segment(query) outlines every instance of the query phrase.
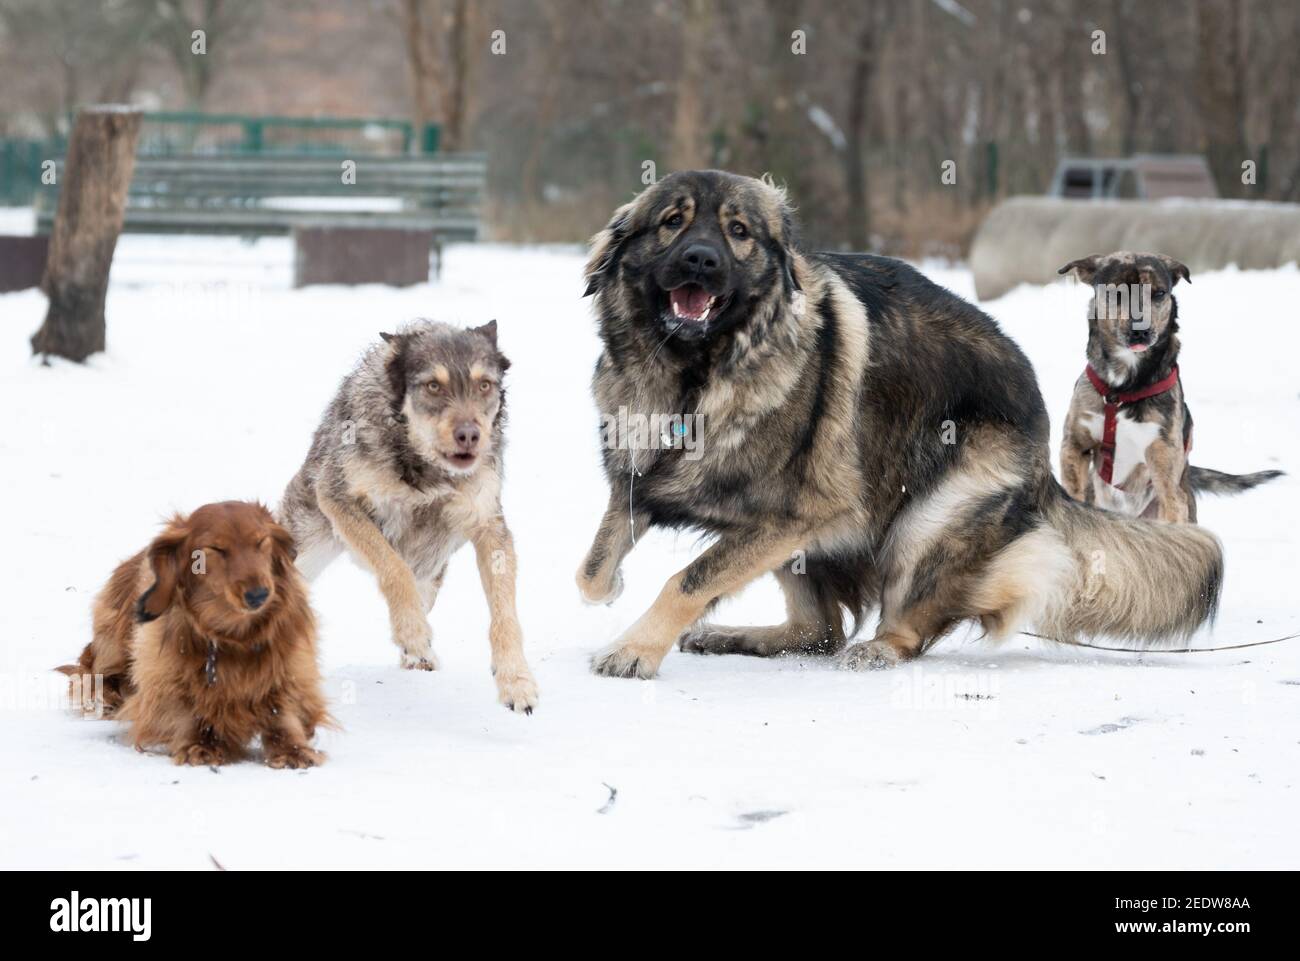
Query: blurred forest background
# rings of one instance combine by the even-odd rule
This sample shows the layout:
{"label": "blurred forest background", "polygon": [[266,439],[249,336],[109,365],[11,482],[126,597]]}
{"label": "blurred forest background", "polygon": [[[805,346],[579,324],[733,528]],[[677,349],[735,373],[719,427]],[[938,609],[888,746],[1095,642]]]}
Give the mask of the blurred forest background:
{"label": "blurred forest background", "polygon": [[[1043,192],[1061,154],[1120,156],[1138,152],[1205,153],[1223,196],[1300,201],[1300,1],[1286,0],[274,0],[0,0],[0,137],[52,135],[78,104],[112,101],[159,109],[307,116],[384,116],[442,124],[442,149],[484,151],[489,158],[490,232],[498,240],[583,240],[642,185],[643,163],[653,161],[659,174],[700,165],[773,176],[789,185],[812,245],[915,254],[960,254],[983,213],[1000,196]],[[206,55],[191,54],[191,30],[206,30]],[[1258,164],[1258,184],[1242,186],[1241,163]],[[957,184],[941,183],[941,164],[956,161]],[[1104,31],[1105,53],[1096,53],[1096,30]]]}

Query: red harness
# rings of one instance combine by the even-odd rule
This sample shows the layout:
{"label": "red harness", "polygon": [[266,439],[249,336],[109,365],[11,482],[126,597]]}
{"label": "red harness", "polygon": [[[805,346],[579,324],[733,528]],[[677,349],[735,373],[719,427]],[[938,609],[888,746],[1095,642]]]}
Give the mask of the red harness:
{"label": "red harness", "polygon": [[[1121,407],[1169,391],[1178,381],[1179,372],[1176,364],[1167,377],[1147,387],[1127,393],[1114,393],[1109,385],[1088,365],[1085,372],[1091,384],[1104,401],[1104,417],[1103,434],[1100,446],[1101,452],[1100,477],[1107,484],[1111,486],[1116,446],[1117,414]],[[1186,447],[1190,451],[1190,435]]]}

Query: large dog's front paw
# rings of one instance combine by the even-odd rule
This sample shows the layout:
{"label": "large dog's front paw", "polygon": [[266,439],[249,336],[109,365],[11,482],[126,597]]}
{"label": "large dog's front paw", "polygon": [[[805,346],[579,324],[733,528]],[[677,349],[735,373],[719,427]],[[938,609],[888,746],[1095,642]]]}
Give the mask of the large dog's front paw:
{"label": "large dog's front paw", "polygon": [[701,654],[717,654],[756,653],[756,646],[737,629],[731,628],[724,628],[709,624],[697,624],[685,631],[678,640],[679,649],[683,652]]}
{"label": "large dog's front paw", "polygon": [[904,659],[896,647],[884,641],[874,640],[850,645],[839,660],[839,666],[844,669],[857,671],[889,669],[895,667]]}
{"label": "large dog's front paw", "polygon": [[576,579],[580,594],[584,602],[590,605],[612,605],[622,593],[624,588],[624,580],[621,570],[616,570],[612,576],[605,580],[587,577],[584,570],[580,570]]}
{"label": "large dog's front paw", "polygon": [[538,703],[539,697],[537,683],[526,666],[521,669],[504,669],[494,672],[499,701],[511,711],[531,715]]}
{"label": "large dog's front paw", "polygon": [[619,641],[596,653],[591,659],[591,670],[597,675],[613,677],[648,679],[654,677],[663,658],[663,653],[649,650],[631,643]]}
{"label": "large dog's front paw", "polygon": [[828,656],[839,653],[845,642],[842,634],[826,629],[802,627],[788,625],[743,627],[724,626],[705,623],[694,626],[683,633],[677,643],[683,652],[702,654],[739,654],[767,657],[785,655]]}

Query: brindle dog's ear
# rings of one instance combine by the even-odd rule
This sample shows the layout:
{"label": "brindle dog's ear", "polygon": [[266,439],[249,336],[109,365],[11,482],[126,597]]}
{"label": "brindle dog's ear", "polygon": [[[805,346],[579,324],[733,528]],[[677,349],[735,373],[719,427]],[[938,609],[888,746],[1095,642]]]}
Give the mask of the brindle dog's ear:
{"label": "brindle dog's ear", "polygon": [[1092,284],[1103,255],[1090,255],[1090,256],[1069,262],[1058,270],[1058,274],[1064,275],[1074,271],[1078,280],[1085,284]]}
{"label": "brindle dog's ear", "polygon": [[608,273],[616,259],[622,244],[626,241],[631,232],[631,228],[636,202],[634,201],[617,208],[607,226],[592,238],[589,258],[584,270],[584,277],[587,282],[584,297],[597,293],[608,279]]}
{"label": "brindle dog's ear", "polygon": [[1176,285],[1180,278],[1190,284],[1190,272],[1186,265],[1168,256],[1161,255],[1159,258],[1171,274],[1172,280],[1172,285]]}
{"label": "brindle dog's ear", "polygon": [[495,352],[494,360],[502,372],[508,370],[511,365],[510,361],[497,348],[498,341],[497,336],[498,328],[497,321],[494,319],[479,327],[471,328],[471,332],[481,334],[489,340]]}
{"label": "brindle dog's ear", "polygon": [[186,519],[177,514],[163,532],[158,535],[147,550],[147,558],[154,577],[154,582],[137,600],[135,612],[139,622],[144,623],[154,620],[163,614],[173,602],[184,562],[180,551],[191,533]]}
{"label": "brindle dog's ear", "polygon": [[469,328],[471,332],[480,334],[488,339],[494,348],[497,346],[497,321],[494,319],[483,325],[473,328]]}
{"label": "brindle dog's ear", "polygon": [[394,406],[399,409],[406,394],[406,351],[409,338],[403,334],[394,334],[381,332],[381,337],[389,347],[388,356],[385,362],[385,369],[390,388],[395,398]]}

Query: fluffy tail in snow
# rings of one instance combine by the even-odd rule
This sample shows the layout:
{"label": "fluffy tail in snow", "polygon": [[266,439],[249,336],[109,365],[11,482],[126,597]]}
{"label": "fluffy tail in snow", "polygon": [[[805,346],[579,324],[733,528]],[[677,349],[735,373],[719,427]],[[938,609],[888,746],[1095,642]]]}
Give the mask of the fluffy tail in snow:
{"label": "fluffy tail in snow", "polygon": [[1035,622],[1041,632],[1068,643],[1081,635],[1102,634],[1132,642],[1138,648],[1187,637],[1217,614],[1224,569],[1222,546],[1214,534],[1198,526],[1128,518],[1073,501],[1057,486],[1043,509],[1049,527],[1060,536],[1073,559],[1066,576],[1049,579],[1051,596],[1043,598]]}

